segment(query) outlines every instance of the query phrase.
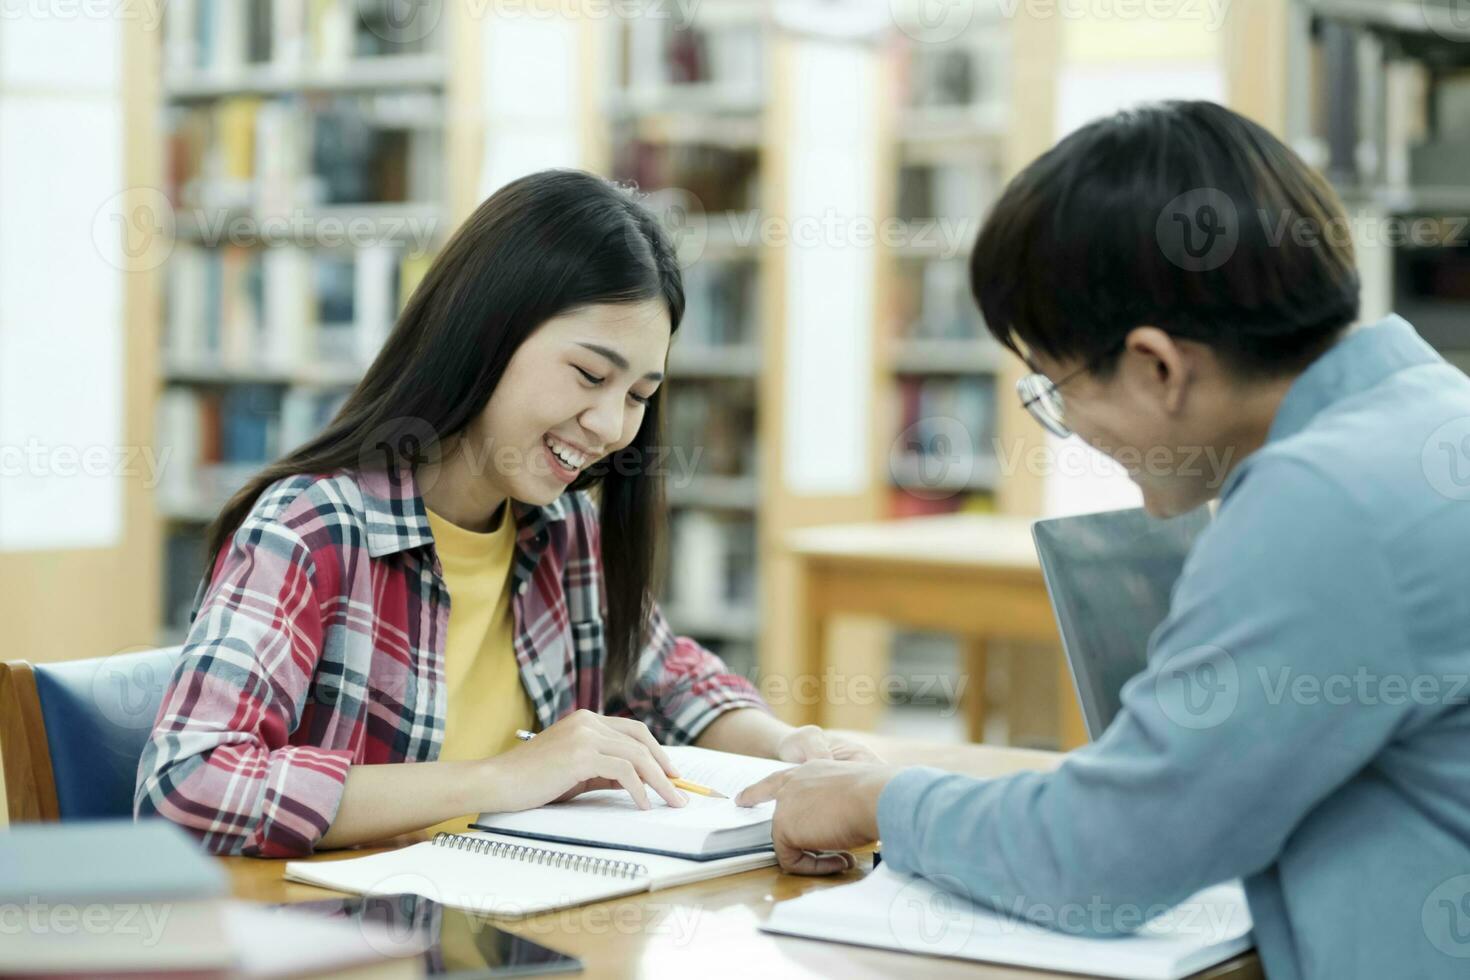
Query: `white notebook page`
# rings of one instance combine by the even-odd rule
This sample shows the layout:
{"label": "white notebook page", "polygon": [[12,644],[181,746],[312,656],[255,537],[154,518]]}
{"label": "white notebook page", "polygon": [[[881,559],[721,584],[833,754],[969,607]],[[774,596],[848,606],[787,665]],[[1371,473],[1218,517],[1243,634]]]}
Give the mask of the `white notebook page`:
{"label": "white notebook page", "polygon": [[587,903],[648,890],[648,877],[615,877],[467,851],[427,842],[385,853],[338,861],[288,862],[285,875],[289,879],[364,895],[416,894],[450,906],[483,915],[518,916],[538,911]]}
{"label": "white notebook page", "polygon": [[874,870],[859,882],[815,892],[777,905],[763,929],[771,932],[893,949],[913,953],[1009,964],[1040,969],[1143,980],[1178,980],[1249,948],[1252,923],[1239,882],[1221,884],[1195,894],[1133,935],[1098,938],[1075,937],[965,901],[924,879],[895,872],[885,865]]}

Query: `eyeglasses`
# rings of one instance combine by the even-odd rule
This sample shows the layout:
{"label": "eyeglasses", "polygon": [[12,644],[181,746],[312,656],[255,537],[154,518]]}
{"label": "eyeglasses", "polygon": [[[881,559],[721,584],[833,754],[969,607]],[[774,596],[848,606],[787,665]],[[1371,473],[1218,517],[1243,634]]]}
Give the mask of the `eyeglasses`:
{"label": "eyeglasses", "polygon": [[1080,376],[1091,372],[1126,346],[1125,340],[1112,346],[1057,382],[1053,382],[1040,372],[1034,372],[1019,379],[1015,386],[1022,405],[1046,430],[1060,438],[1070,438],[1075,432],[1066,424],[1064,400],[1060,388]]}

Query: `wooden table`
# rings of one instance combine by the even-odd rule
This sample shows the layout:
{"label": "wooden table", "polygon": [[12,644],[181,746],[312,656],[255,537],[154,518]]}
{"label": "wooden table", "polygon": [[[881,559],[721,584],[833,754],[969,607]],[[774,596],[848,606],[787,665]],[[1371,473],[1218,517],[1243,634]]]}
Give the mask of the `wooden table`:
{"label": "wooden table", "polygon": [[[770,935],[757,931],[775,902],[852,880],[860,871],[834,878],[802,878],[767,869],[502,923],[502,927],[582,959],[586,978],[662,977],[705,980],[730,975],[767,978],[840,977],[856,980],[880,977],[1040,978],[1053,974]],[[995,776],[1022,770],[1044,770],[1056,766],[1062,757],[1055,753],[977,745],[946,746],[865,734],[860,736],[893,763],[934,765],[978,776]],[[292,902],[326,898],[340,893],[282,879],[284,860],[230,857],[219,859],[229,872],[236,897],[267,902]],[[1234,980],[1256,980],[1262,976],[1256,955],[1250,952],[1200,976]],[[377,853],[387,847],[366,847],[318,854],[310,860],[328,861]],[[400,846],[426,839],[422,833],[397,838],[390,846]]]}
{"label": "wooden table", "polygon": [[[1034,547],[1029,520],[982,515],[954,515],[811,528],[792,533],[786,543],[797,564],[799,648],[795,668],[797,676],[828,677],[827,639],[830,619],[841,614],[875,617],[914,628],[950,632],[962,638],[968,683],[963,701],[971,741],[982,741],[985,710],[983,682],[989,645],[997,639],[1049,644],[1056,649],[1057,690],[1061,745],[1070,749],[1088,741],[1070,672],[1061,653],[1055,620]],[[796,713],[804,723],[823,724],[827,696],[799,701]]]}

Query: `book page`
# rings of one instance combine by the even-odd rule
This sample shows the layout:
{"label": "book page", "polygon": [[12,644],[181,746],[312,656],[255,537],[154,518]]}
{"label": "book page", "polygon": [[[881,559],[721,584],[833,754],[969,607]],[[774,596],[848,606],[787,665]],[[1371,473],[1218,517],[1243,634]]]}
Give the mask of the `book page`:
{"label": "book page", "polygon": [[732,800],[741,790],[775,772],[794,767],[790,763],[711,750],[690,746],[672,746],[665,749],[682,778],[717,790]]}
{"label": "book page", "polygon": [[771,932],[895,949],[915,953],[1136,980],[1167,980],[1187,976],[1249,948],[1252,923],[1244,894],[1238,882],[1224,883],[1196,893],[1131,934],[1098,939],[1056,932],[1004,910],[988,907],[950,893],[924,878],[900,874],[883,864],[858,882],[810,893],[777,905],[762,929]]}

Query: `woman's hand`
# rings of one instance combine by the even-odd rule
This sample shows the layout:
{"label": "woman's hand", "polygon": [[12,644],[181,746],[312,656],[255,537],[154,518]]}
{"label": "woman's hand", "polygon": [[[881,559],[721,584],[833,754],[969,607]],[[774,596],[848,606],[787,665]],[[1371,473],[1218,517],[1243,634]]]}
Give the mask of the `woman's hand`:
{"label": "woman's hand", "polygon": [[776,757],[782,761],[801,763],[814,760],[828,759],[869,763],[881,763],[881,758],[869,748],[858,741],[833,734],[813,725],[805,725],[791,730],[781,737],[776,746]]}
{"label": "woman's hand", "polygon": [[483,771],[491,804],[483,809],[496,812],[522,810],[566,800],[593,789],[624,788],[642,810],[651,807],[645,783],[671,806],[685,806],[688,798],[669,781],[679,773],[644,723],[629,719],[603,716],[584,709],[568,715],[529,741],[501,755],[483,760]]}

